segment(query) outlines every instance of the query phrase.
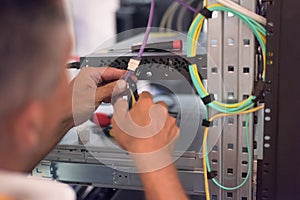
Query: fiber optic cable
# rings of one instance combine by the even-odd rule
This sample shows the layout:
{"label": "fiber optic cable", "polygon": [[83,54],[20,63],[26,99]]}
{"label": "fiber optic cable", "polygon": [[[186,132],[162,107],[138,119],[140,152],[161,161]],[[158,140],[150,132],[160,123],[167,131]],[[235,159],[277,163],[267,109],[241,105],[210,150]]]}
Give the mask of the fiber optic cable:
{"label": "fiber optic cable", "polygon": [[203,0],[203,6],[206,7],[207,7],[207,0]]}
{"label": "fiber optic cable", "polygon": [[[266,30],[261,24],[249,17],[241,13],[236,10],[226,7],[220,4],[215,4],[208,6],[207,5],[206,1],[204,1],[204,6],[208,8],[209,10],[214,11],[221,11],[230,12],[239,17],[245,24],[249,26],[249,27],[253,32],[260,44],[263,50],[264,66],[263,79],[265,80],[266,60],[266,55],[265,57],[266,52],[266,48],[265,46],[266,40],[265,35],[266,37]],[[200,17],[201,20],[204,17],[200,14],[200,11],[187,4],[181,0],[174,0],[179,3],[188,9],[197,14],[198,14],[196,18]],[[188,37],[189,41],[192,38],[195,43],[196,41],[194,37]],[[193,52],[195,52],[193,46],[192,51]],[[193,22],[191,26],[192,27],[193,27],[194,21]],[[203,24],[203,22],[200,23]],[[199,26],[202,27],[202,26],[203,25]]]}
{"label": "fiber optic cable", "polygon": [[[263,51],[263,56],[265,53],[265,36],[266,32],[263,26],[248,17],[242,15],[234,10],[225,7],[219,4],[215,4],[208,6],[208,9],[212,11],[220,11],[231,12],[235,15],[239,17],[243,22],[247,24],[252,31],[253,31],[261,46]],[[205,18],[199,13],[194,20],[190,28],[188,33],[187,46],[187,53],[188,57],[192,57],[196,55],[196,44],[198,40],[201,29]],[[210,102],[209,106],[220,112],[229,112],[231,113],[242,110],[245,107],[251,107],[253,100],[257,97],[251,96],[249,98],[239,103],[233,104],[226,104],[216,101]],[[195,85],[196,89],[199,94],[202,99],[209,94],[204,87],[198,74],[197,65],[189,65],[189,69],[193,84]],[[266,70],[266,62],[264,55],[264,71]],[[265,77],[265,71],[262,76]]]}
{"label": "fiber optic cable", "polygon": [[[266,49],[265,45],[266,41],[265,37],[266,35],[266,31],[264,27],[260,24],[251,18],[244,15],[235,10],[223,6],[219,4],[215,4],[207,7],[210,11],[219,11],[230,12],[234,14],[250,28],[257,39],[262,49],[264,67],[263,72],[263,80],[265,80],[266,62]],[[251,95],[249,98],[241,102],[234,104],[226,104],[216,101],[211,102],[208,106],[222,113],[216,115],[212,117],[209,121],[213,121],[215,118],[225,116],[244,114],[248,114],[256,111],[263,108],[263,106],[255,108],[253,101],[256,97]],[[188,57],[192,57],[196,55],[196,46],[205,18],[200,14],[198,14],[190,27],[187,40],[187,49]],[[251,157],[249,135],[249,115],[247,115],[246,120],[246,140],[248,155],[248,166],[247,175],[243,181],[237,186],[233,187],[227,187],[220,184],[214,177],[212,180],[217,186],[225,190],[235,190],[240,188],[248,181],[251,170]],[[206,128],[204,133],[203,142],[203,156],[204,154],[203,162],[204,178],[206,197],[207,200],[210,200],[210,196],[209,189],[207,173],[211,171],[208,158],[206,142],[209,128]],[[203,98],[208,95],[209,95],[204,86],[198,74],[197,65],[190,65],[189,69],[192,81],[197,91],[201,98]],[[181,4],[185,6],[180,0],[177,0],[177,2],[181,2]],[[189,9],[192,10],[194,13],[194,9]]]}
{"label": "fiber optic cable", "polygon": [[[251,157],[251,153],[249,135],[249,114],[255,112],[264,108],[264,106],[260,106],[246,111],[240,112],[234,114],[222,113],[217,114],[210,118],[209,121],[211,122],[218,118],[223,117],[235,115],[243,115],[247,114],[246,119],[246,141],[248,157],[248,163],[247,174],[245,178],[238,186],[232,187],[228,187],[224,186],[221,184],[214,178],[212,180],[217,186],[225,190],[235,190],[240,188],[248,181],[250,174],[252,165],[251,164],[252,160]],[[209,186],[208,181],[207,172],[211,172],[208,155],[207,150],[207,140],[209,129],[208,127],[204,129],[203,143],[202,147],[203,151],[203,162],[204,178],[204,182],[206,194],[206,199],[208,200],[210,199]],[[207,114],[207,118],[208,120],[208,116]]]}

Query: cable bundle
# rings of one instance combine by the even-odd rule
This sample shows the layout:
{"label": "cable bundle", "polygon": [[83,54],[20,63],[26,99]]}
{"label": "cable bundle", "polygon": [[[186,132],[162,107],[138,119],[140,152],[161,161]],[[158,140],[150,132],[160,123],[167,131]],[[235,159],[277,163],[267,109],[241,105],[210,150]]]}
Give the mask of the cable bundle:
{"label": "cable bundle", "polygon": [[[203,84],[198,72],[197,65],[195,64],[189,65],[189,70],[192,81],[199,95],[207,107],[206,122],[207,126],[204,131],[203,144],[202,148],[204,157],[203,158],[204,182],[205,187],[206,199],[210,200],[210,196],[208,182],[208,175],[211,171],[207,150],[207,138],[210,124],[217,118],[222,117],[236,115],[246,115],[246,141],[248,156],[248,164],[247,175],[243,181],[238,185],[234,187],[227,187],[218,182],[213,176],[212,181],[219,187],[225,190],[235,190],[241,188],[249,179],[252,164],[252,160],[249,135],[249,126],[250,114],[264,108],[264,106],[255,107],[255,103],[258,97],[253,95],[249,96],[247,99],[237,103],[231,104],[219,102],[214,99],[212,94],[209,94]],[[224,3],[227,7],[221,4],[214,4],[207,7],[207,0],[203,1],[204,8],[200,11],[199,11],[191,6],[192,0],[186,2],[182,0],[174,0],[193,12],[197,14],[190,27],[188,32],[187,43],[187,57],[195,57],[196,55],[197,42],[198,42],[205,18],[210,18],[213,11],[229,12],[237,17],[248,26],[255,36],[261,48],[263,64],[262,71],[259,77],[261,79],[258,86],[261,87],[262,81],[265,81],[266,69],[266,30],[261,24],[266,25],[266,19],[238,5],[231,1],[225,0],[218,0],[219,2]],[[172,20],[177,9],[179,5],[173,3],[168,10],[162,20],[161,26],[165,26],[169,17],[171,16],[168,27],[172,24]],[[149,18],[148,25],[143,45],[138,55],[139,59],[141,57],[149,35],[153,14],[154,4],[154,0],[152,0],[151,13]],[[220,113],[209,118],[208,111],[209,108],[214,109]],[[182,10],[182,16],[185,14]],[[177,23],[180,25],[181,22]]]}
{"label": "cable bundle", "polygon": [[[248,166],[247,175],[243,181],[238,185],[234,187],[227,187],[218,182],[215,178],[212,178],[212,181],[219,187],[225,190],[235,190],[240,188],[248,181],[251,170],[251,164],[252,160],[249,136],[249,114],[257,111],[264,108],[261,106],[254,109],[256,96],[251,95],[249,98],[241,102],[233,104],[228,104],[220,102],[213,100],[207,104],[207,114],[206,121],[211,122],[217,118],[226,116],[247,114],[246,119],[246,140],[248,156]],[[266,66],[266,31],[264,27],[259,23],[247,15],[247,16],[240,12],[231,8],[224,6],[220,4],[214,4],[207,7],[210,12],[217,11],[229,12],[235,15],[249,27],[252,31],[259,43],[261,47],[263,56],[263,68],[262,79],[265,80]],[[191,25],[188,33],[187,44],[187,56],[192,57],[196,56],[196,52],[197,44],[205,18],[199,11],[198,14],[194,20]],[[207,150],[207,138],[209,130],[209,127],[206,127],[204,131],[203,144],[202,148],[203,150],[203,159],[204,181],[206,197],[207,200],[210,200],[210,196],[208,182],[208,175],[211,171],[210,166]],[[192,81],[199,95],[202,99],[210,96],[200,79],[196,63],[189,66],[189,70]],[[221,113],[209,118],[208,115],[208,109],[209,107]]]}

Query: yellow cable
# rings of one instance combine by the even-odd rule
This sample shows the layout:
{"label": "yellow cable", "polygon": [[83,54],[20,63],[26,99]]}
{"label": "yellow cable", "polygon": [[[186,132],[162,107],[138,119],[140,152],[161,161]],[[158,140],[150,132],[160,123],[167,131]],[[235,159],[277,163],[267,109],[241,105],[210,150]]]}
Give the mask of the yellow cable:
{"label": "yellow cable", "polygon": [[[206,155],[206,145],[209,128],[205,128],[204,132],[203,143],[203,161],[204,181],[206,197],[206,200],[210,200],[210,196],[208,180],[207,174]],[[192,53],[191,51],[192,56],[196,55],[196,50],[197,42],[199,38],[201,31],[205,18],[203,18],[199,23],[194,34],[192,38],[193,39],[192,48]],[[216,119],[216,118],[235,115],[240,115],[245,114],[252,113],[264,108],[264,106],[260,106],[246,111],[234,113],[235,114],[223,113],[217,114],[210,118],[210,121],[212,121]],[[215,101],[216,104],[222,107],[229,108],[233,108],[241,106],[251,98],[250,96],[249,98],[241,102],[234,104],[226,104],[219,102]],[[203,85],[198,73],[197,66],[195,63],[194,65],[192,65],[193,72],[200,86],[204,92],[208,95],[208,93]],[[266,56],[264,52],[263,54],[264,66],[263,74],[263,78],[265,76],[266,68]],[[216,4],[208,6],[207,5],[207,0],[204,0],[204,7],[210,8],[213,6],[221,6],[220,4]],[[266,38],[260,33],[262,39],[265,44],[266,42]],[[195,23],[195,19],[192,24],[193,26]]]}
{"label": "yellow cable", "polygon": [[[216,101],[214,101],[215,104],[222,107],[229,108],[234,108],[239,107],[246,103],[250,98],[251,100],[251,97],[246,98],[248,99],[242,101],[238,103],[232,104],[226,104]],[[198,73],[196,64],[194,64],[193,66],[192,64],[193,72],[200,86],[205,93],[205,95],[208,95],[208,93],[203,84],[200,78]]]}
{"label": "yellow cable", "polygon": [[250,97],[248,97],[248,98],[238,103],[230,104],[226,104],[216,101],[214,103],[219,106],[227,108],[234,108],[242,106],[244,104],[252,98]]}
{"label": "yellow cable", "polygon": [[208,134],[208,130],[210,129],[206,128],[205,128],[204,132],[203,141],[202,150],[203,148],[203,168],[204,178],[204,182],[205,190],[206,200],[210,200],[210,196],[209,187],[207,171],[206,158],[206,143]]}
{"label": "yellow cable", "polygon": [[[204,181],[206,197],[206,200],[208,200],[210,199],[209,186],[207,174],[206,154],[206,145],[209,128],[208,127],[204,129],[203,143],[202,147],[203,155],[203,165]],[[242,115],[246,114],[253,113],[264,108],[264,105],[257,107],[246,111],[234,113],[235,114],[225,113],[220,113],[213,116],[208,120],[211,122],[220,117],[230,116],[235,115]]]}
{"label": "yellow cable", "polygon": [[208,129],[207,127],[204,131],[203,143],[202,147],[203,151],[203,168],[204,178],[204,182],[205,190],[206,200],[210,200],[209,184],[208,181],[207,167],[206,162],[206,145],[208,133]]}
{"label": "yellow cable", "polygon": [[[191,23],[191,27],[195,25],[196,21],[197,20],[193,20],[192,25]],[[198,16],[195,17],[195,19],[199,17],[200,13],[196,15]]]}
{"label": "yellow cable", "polygon": [[[193,48],[195,41],[196,40],[193,40],[194,37],[190,38],[192,39],[192,54],[191,57],[195,56],[195,54],[194,56],[195,52]],[[192,24],[190,25],[193,26],[194,26],[196,22],[196,20],[193,20]],[[195,17],[198,18],[200,14],[200,13]],[[198,28],[198,27],[197,26],[197,28]]]}
{"label": "yellow cable", "polygon": [[266,71],[266,53],[264,52],[262,53],[263,57],[263,72],[262,77],[265,77]]}
{"label": "yellow cable", "polygon": [[264,108],[264,105],[257,107],[249,110],[240,112],[232,113],[220,113],[215,115],[208,120],[211,121],[212,121],[216,119],[216,118],[228,116],[237,115],[242,115],[251,113],[255,112]]}
{"label": "yellow cable", "polygon": [[209,9],[213,7],[224,6],[222,4],[216,3],[214,4],[212,4],[206,7]]}
{"label": "yellow cable", "polygon": [[[263,70],[262,77],[265,77],[266,71],[266,61],[267,63],[266,58],[266,53],[264,52],[262,53],[263,57]],[[264,43],[266,44],[266,38],[261,32],[259,33]]]}
{"label": "yellow cable", "polygon": [[132,103],[132,108],[136,102],[133,91],[131,89],[130,91]]}
{"label": "yellow cable", "polygon": [[[200,35],[201,31],[205,18],[202,18],[197,27],[196,32],[193,36],[192,51],[192,56],[195,56],[196,54],[196,48],[197,42],[196,42]],[[226,104],[216,101],[215,102],[216,105],[227,108],[234,108],[239,107],[246,103],[251,97],[248,98],[238,103],[232,104]],[[208,95],[208,93],[203,84],[198,74],[197,66],[196,65],[194,66],[193,64],[193,70],[194,74],[196,77],[200,86],[206,95]],[[262,76],[265,77],[266,69],[266,56],[264,52],[263,54],[263,59],[264,67]],[[266,38],[261,32],[260,34],[264,43],[266,43]],[[208,6],[208,8],[212,7],[213,6],[220,6],[220,4],[216,4],[214,5]],[[196,20],[194,20],[192,24],[193,25],[194,25]]]}
{"label": "yellow cable", "polygon": [[204,86],[199,76],[197,69],[197,65],[195,64],[192,65],[193,71],[193,72],[200,86],[205,93],[205,95],[209,95]]}
{"label": "yellow cable", "polygon": [[192,55],[192,56],[196,56],[196,50],[199,36],[200,36],[201,31],[205,18],[202,18],[197,27],[192,39],[193,40],[192,47],[192,51],[191,49]]}
{"label": "yellow cable", "polygon": [[264,43],[265,45],[266,43],[266,37],[260,32],[259,31],[260,37],[261,35],[262,40]]}
{"label": "yellow cable", "polygon": [[[203,24],[203,23],[205,19],[203,16],[196,28],[196,30],[193,35],[193,41],[197,41],[195,42],[191,45],[196,46],[199,37],[196,36],[199,36],[199,30],[201,33],[201,31]],[[197,53],[195,52],[196,50],[192,48],[192,53]],[[196,20],[193,21],[196,22]]]}

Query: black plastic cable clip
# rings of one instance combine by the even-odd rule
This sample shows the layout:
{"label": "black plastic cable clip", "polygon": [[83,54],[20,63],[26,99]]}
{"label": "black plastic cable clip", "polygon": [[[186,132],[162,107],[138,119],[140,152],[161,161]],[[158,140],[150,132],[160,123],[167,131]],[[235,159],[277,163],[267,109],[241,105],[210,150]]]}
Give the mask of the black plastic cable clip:
{"label": "black plastic cable clip", "polygon": [[208,127],[206,128],[211,127],[213,126],[213,122],[209,121],[210,120],[203,119],[202,124],[203,127]]}
{"label": "black plastic cable clip", "polygon": [[264,95],[265,87],[265,82],[261,79],[260,79],[254,83],[254,85],[253,94],[256,98],[252,100],[255,104],[256,103],[262,99],[263,99]]}
{"label": "black plastic cable clip", "polygon": [[203,8],[198,12],[207,19],[212,18],[212,14],[213,12],[208,9],[205,7]]}
{"label": "black plastic cable clip", "polygon": [[206,105],[207,105],[212,102],[215,101],[214,94],[210,94],[205,97],[201,98],[205,106]]}
{"label": "black plastic cable clip", "polygon": [[217,171],[210,171],[212,172],[207,172],[207,175],[208,179],[212,179],[216,177],[217,177],[218,174]]}

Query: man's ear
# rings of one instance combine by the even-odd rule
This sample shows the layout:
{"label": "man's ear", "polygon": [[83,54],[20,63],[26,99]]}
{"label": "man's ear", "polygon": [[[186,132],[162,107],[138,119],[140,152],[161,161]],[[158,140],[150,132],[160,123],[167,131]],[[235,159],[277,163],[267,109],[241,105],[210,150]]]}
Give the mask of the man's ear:
{"label": "man's ear", "polygon": [[18,149],[24,153],[26,152],[31,153],[29,152],[35,151],[36,148],[39,144],[39,139],[43,124],[43,118],[42,120],[43,114],[43,107],[41,102],[37,101],[34,101],[27,104],[16,113],[13,120],[14,122],[14,132],[14,136],[16,144]]}

